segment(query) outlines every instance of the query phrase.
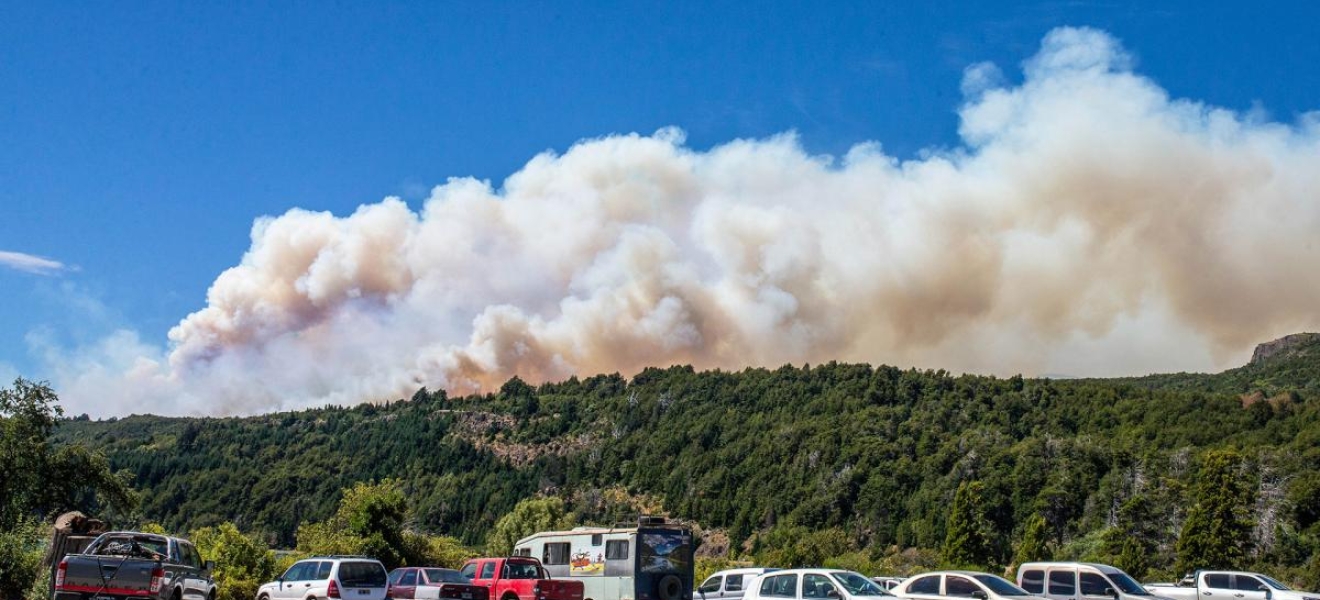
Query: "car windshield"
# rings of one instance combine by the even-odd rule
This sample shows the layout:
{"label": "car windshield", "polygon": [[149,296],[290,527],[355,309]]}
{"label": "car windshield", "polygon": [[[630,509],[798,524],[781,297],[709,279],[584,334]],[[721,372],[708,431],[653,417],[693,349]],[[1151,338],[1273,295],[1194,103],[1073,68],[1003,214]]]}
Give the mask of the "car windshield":
{"label": "car windshield", "polygon": [[988,588],[994,593],[1001,596],[1027,596],[1032,595],[1021,588],[998,576],[987,574],[977,574],[972,577]]}
{"label": "car windshield", "polygon": [[1117,572],[1110,572],[1104,573],[1120,590],[1126,594],[1140,596],[1150,596],[1154,595],[1151,593],[1125,573],[1121,571]]}
{"label": "car windshield", "polygon": [[1268,585],[1278,590],[1289,591],[1292,589],[1285,585],[1263,574],[1255,574]]}
{"label": "car windshield", "polygon": [[833,577],[850,595],[857,596],[890,596],[891,594],[869,579],[859,574],[848,571],[835,571],[830,573]]}
{"label": "car windshield", "polygon": [[338,576],[340,583],[347,587],[353,588],[360,587],[385,587],[387,579],[387,574],[382,565],[376,562],[366,562],[346,561],[340,564]]}
{"label": "car windshield", "polygon": [[427,581],[431,583],[469,583],[471,581],[455,570],[449,569],[432,568],[424,570]]}

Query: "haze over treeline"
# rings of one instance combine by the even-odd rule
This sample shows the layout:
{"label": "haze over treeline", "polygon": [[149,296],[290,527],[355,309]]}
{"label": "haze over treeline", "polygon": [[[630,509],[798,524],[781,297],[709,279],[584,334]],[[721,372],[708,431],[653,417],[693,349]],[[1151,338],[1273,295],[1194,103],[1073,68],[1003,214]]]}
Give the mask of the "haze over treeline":
{"label": "haze over treeline", "polygon": [[297,209],[255,221],[249,251],[211,285],[204,307],[180,321],[163,345],[126,330],[77,351],[49,350],[52,378],[70,410],[95,414],[238,414],[405,397],[421,385],[458,394],[493,390],[514,375],[532,383],[675,364],[731,369],[835,360],[908,365],[1004,375],[1020,372],[1099,376],[1216,368],[1241,361],[1255,342],[1319,326],[1314,299],[1320,296],[1320,200],[1320,116],[1310,112],[1289,123],[1176,98],[1139,74],[1119,41],[1099,30],[1066,28],[1051,31],[1017,74],[986,63],[967,68],[958,115],[962,144],[903,161],[886,154],[880,142],[860,143],[841,157],[813,155],[790,133],[768,139],[736,140],[708,149],[689,148],[680,129],[585,139],[562,153],[539,154],[500,185],[459,177],[437,187],[418,210],[390,197],[343,217]]}

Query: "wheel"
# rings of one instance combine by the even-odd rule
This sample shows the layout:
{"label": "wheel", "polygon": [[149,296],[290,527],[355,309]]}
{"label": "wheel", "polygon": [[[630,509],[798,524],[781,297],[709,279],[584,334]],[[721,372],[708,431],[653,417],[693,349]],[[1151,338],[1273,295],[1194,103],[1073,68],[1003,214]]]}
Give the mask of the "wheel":
{"label": "wheel", "polygon": [[258,600],[270,600],[269,596],[268,595],[263,593],[258,598]]}
{"label": "wheel", "polygon": [[506,593],[502,598],[501,600],[519,600],[518,596],[514,594],[510,593]]}
{"label": "wheel", "polygon": [[664,576],[658,583],[657,588],[657,594],[660,600],[680,600],[683,592],[683,588],[681,580],[673,574]]}

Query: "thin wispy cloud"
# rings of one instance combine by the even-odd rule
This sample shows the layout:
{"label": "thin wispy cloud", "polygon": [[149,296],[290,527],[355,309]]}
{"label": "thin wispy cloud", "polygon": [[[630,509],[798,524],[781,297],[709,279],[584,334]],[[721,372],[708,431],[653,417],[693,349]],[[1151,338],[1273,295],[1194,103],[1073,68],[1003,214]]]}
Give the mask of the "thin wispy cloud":
{"label": "thin wispy cloud", "polygon": [[52,275],[69,269],[66,265],[58,261],[25,253],[0,250],[0,267],[41,275]]}

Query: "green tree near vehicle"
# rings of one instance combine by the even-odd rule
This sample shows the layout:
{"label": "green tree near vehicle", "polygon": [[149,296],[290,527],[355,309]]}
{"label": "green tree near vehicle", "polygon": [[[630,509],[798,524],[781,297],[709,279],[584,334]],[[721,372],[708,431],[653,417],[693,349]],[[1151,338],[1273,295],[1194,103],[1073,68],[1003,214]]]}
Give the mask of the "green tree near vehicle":
{"label": "green tree near vehicle", "polygon": [[137,501],[125,478],[113,473],[104,457],[89,451],[79,443],[56,446],[51,443],[52,434],[63,413],[55,393],[48,385],[17,378],[10,387],[0,389],[0,598],[21,598],[38,584],[39,566],[49,532],[48,519],[61,512],[77,509],[93,515],[102,507],[128,511]]}
{"label": "green tree near vehicle", "polygon": [[1216,450],[1205,453],[1193,484],[1191,497],[1197,500],[1189,511],[1176,546],[1176,572],[1189,573],[1199,569],[1240,569],[1246,567],[1251,545],[1253,524],[1249,512],[1254,498],[1255,484],[1243,467],[1244,458],[1235,450]]}
{"label": "green tree near vehicle", "polygon": [[525,499],[519,502],[512,511],[500,518],[487,538],[486,551],[490,556],[506,556],[510,554],[518,540],[537,532],[564,529],[572,526],[573,518],[567,511],[563,499],[555,497]]}
{"label": "green tree near vehicle", "polygon": [[1145,577],[1151,566],[1151,562],[1157,551],[1160,532],[1154,521],[1153,507],[1149,498],[1142,494],[1136,494],[1121,504],[1116,516],[1116,524],[1105,531],[1102,537],[1102,550],[1108,557],[1110,562],[1139,580]]}
{"label": "green tree near vehicle", "polygon": [[946,527],[946,535],[942,551],[944,561],[948,566],[986,569],[995,562],[994,530],[986,506],[984,483],[977,481],[965,481],[960,484],[955,494]]}
{"label": "green tree near vehicle", "polygon": [[257,588],[263,583],[277,577],[276,560],[273,552],[263,543],[242,533],[233,523],[225,522],[215,527],[205,527],[191,532],[190,538],[203,558],[215,562],[215,567],[212,573],[217,585],[218,593],[216,600],[249,600],[255,597]]}

